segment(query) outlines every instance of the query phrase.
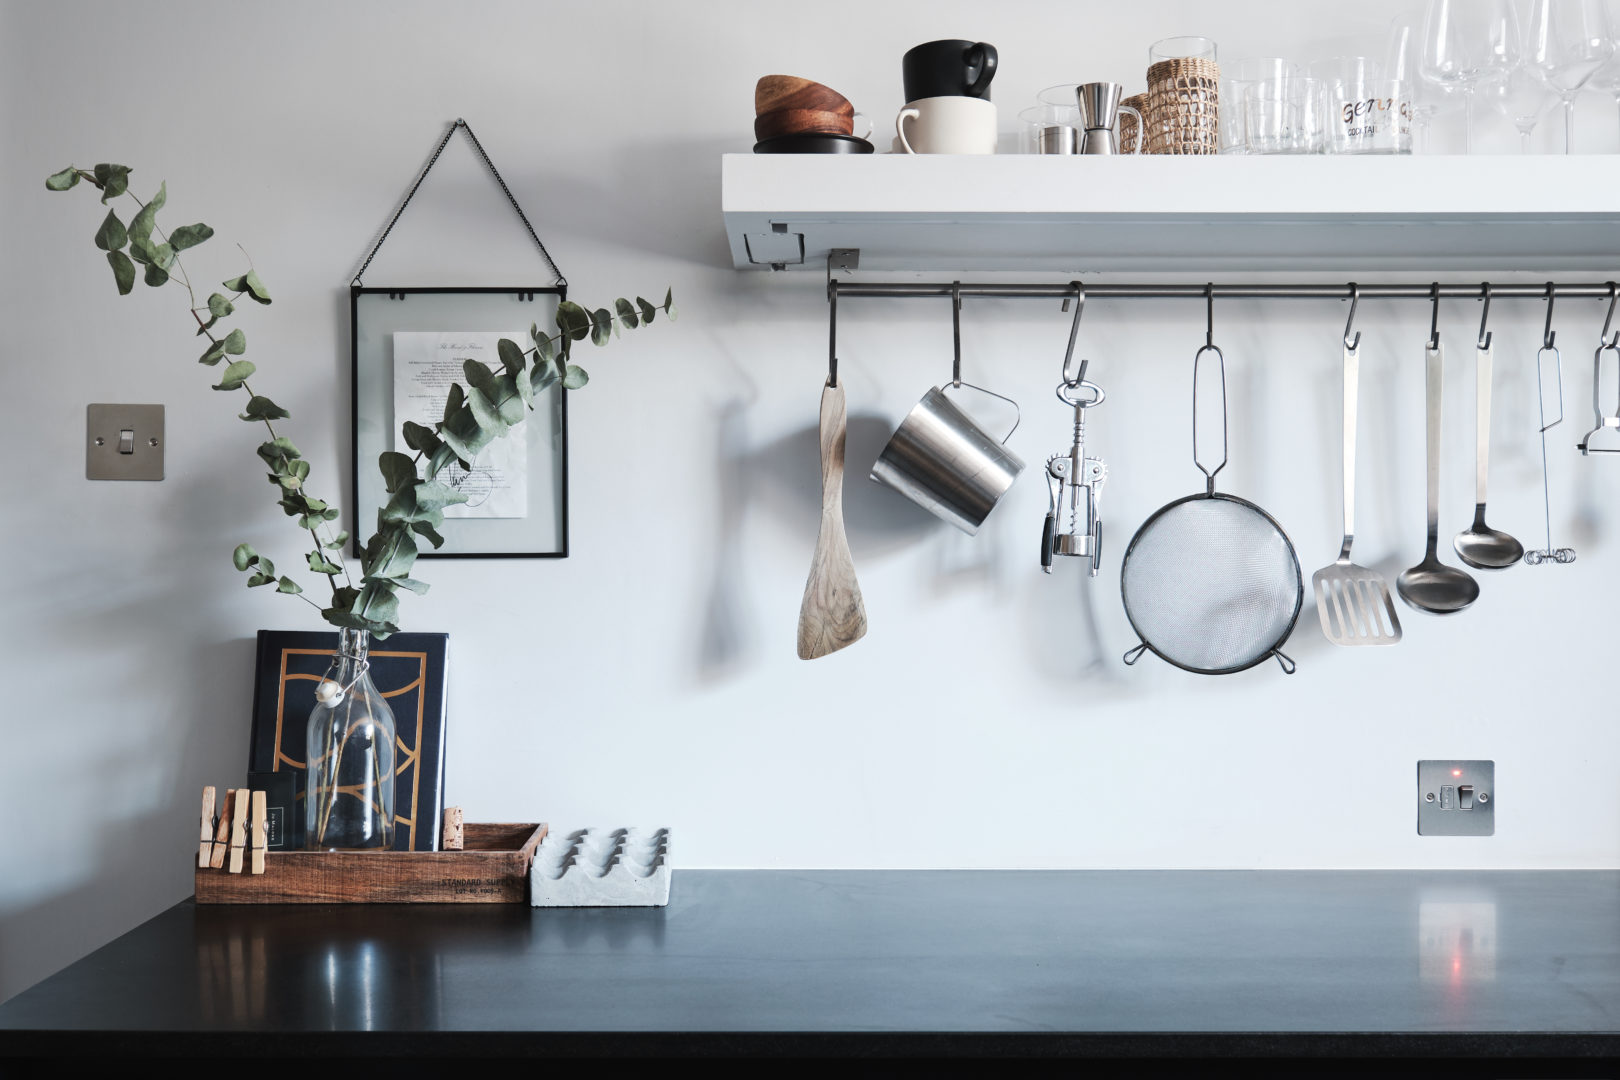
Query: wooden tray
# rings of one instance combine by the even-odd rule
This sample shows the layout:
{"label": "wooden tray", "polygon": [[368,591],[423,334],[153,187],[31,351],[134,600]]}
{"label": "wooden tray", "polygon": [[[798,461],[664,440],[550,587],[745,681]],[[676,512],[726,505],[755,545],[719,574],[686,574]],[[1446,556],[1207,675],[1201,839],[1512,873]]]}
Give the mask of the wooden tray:
{"label": "wooden tray", "polygon": [[464,850],[440,852],[267,852],[264,874],[231,874],[223,869],[195,869],[195,901],[200,904],[308,903],[523,903],[534,852],[549,830],[546,824],[468,824],[464,828]]}

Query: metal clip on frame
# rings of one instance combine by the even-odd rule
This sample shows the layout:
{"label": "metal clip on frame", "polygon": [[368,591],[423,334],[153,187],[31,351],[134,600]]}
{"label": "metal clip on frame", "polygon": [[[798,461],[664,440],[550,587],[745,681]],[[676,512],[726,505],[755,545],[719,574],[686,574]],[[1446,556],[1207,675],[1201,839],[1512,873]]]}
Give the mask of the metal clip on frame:
{"label": "metal clip on frame", "polygon": [[[1595,425],[1577,444],[1582,455],[1620,453],[1620,330],[1616,330],[1611,338],[1611,328],[1620,294],[1620,287],[1611,281],[1608,285],[1609,306],[1593,361],[1593,405]],[[1616,365],[1616,408],[1614,414],[1605,414],[1602,405],[1602,360],[1605,352],[1614,352]]]}

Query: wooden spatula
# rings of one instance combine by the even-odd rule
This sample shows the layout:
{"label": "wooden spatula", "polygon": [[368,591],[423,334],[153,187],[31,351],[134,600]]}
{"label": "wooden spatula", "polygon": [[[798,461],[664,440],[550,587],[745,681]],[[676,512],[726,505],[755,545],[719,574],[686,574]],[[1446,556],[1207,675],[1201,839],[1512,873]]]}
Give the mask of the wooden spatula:
{"label": "wooden spatula", "polygon": [[846,432],[847,428],[845,398],[842,386],[829,383],[823,389],[820,414],[820,452],[822,471],[822,511],[816,547],[801,606],[798,627],[798,656],[802,659],[814,659],[845,648],[863,637],[867,629],[867,619],[845,532],[842,509]]}

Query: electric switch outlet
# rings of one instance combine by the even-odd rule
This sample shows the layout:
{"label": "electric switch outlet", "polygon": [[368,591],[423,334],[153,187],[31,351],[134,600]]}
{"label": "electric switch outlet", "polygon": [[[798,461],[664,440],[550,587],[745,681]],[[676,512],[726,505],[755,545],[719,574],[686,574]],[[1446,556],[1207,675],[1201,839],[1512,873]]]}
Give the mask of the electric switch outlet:
{"label": "electric switch outlet", "polygon": [[163,405],[90,404],[87,409],[86,476],[93,480],[147,480],[160,481],[164,478],[165,412]]}
{"label": "electric switch outlet", "polygon": [[1489,836],[1494,834],[1494,810],[1496,801],[1494,782],[1494,762],[1489,760],[1424,760],[1418,762],[1417,815],[1418,834],[1426,836]]}

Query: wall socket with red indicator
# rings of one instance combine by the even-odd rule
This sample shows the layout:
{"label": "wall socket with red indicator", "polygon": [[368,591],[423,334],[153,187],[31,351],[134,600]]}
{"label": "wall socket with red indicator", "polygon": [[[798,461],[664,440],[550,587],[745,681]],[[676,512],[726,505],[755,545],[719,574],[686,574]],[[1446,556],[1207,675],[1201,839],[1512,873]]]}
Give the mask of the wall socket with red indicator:
{"label": "wall socket with red indicator", "polygon": [[1494,782],[1494,760],[1420,760],[1417,764],[1417,832],[1425,836],[1490,836],[1494,834],[1494,812],[1497,800]]}

